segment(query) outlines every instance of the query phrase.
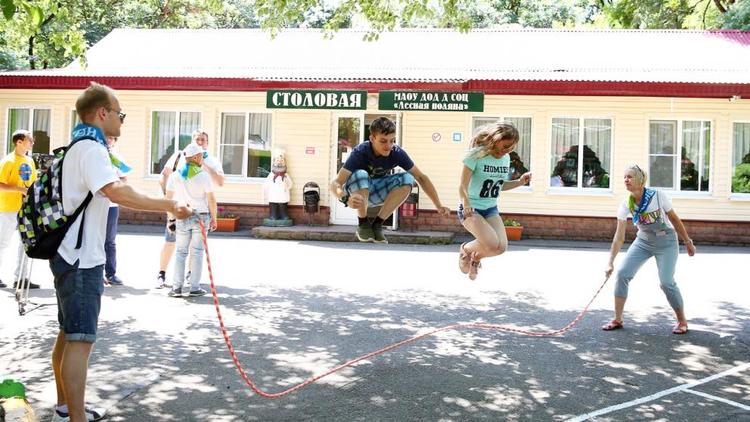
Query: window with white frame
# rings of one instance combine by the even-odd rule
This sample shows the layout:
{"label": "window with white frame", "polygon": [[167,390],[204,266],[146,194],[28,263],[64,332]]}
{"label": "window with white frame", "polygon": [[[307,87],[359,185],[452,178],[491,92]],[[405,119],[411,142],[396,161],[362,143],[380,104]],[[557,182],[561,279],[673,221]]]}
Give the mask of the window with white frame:
{"label": "window with white frame", "polygon": [[222,113],[220,151],[220,157],[224,172],[227,176],[258,177],[265,177],[271,172],[272,118],[272,113]]}
{"label": "window with white frame", "polygon": [[552,118],[551,145],[551,164],[550,187],[587,188],[610,188],[611,155],[612,145],[612,120],[607,118]]}
{"label": "window with white frame", "polygon": [[710,190],[710,152],[711,122],[694,120],[650,120],[649,161],[649,186],[658,187],[680,191],[687,191],[706,192]]}
{"label": "window with white frame", "polygon": [[498,121],[503,121],[513,124],[519,132],[519,141],[514,150],[510,153],[511,165],[511,180],[517,179],[524,173],[529,171],[531,143],[531,134],[532,118],[528,117],[497,117],[479,116],[472,119],[472,133],[475,133],[479,127],[494,123]]}
{"label": "window with white frame", "polygon": [[750,193],[750,122],[735,122],[733,125],[733,151],[732,188],[732,193]]}
{"label": "window with white frame", "polygon": [[197,112],[171,111],[152,111],[150,166],[150,174],[159,174],[170,157],[177,151],[184,149],[192,140],[192,133],[200,128],[201,122],[201,113]]}
{"label": "window with white frame", "polygon": [[22,129],[31,131],[35,141],[32,152],[48,154],[50,150],[50,127],[51,109],[19,108],[10,108],[8,111],[8,127],[6,142],[7,147],[6,152],[8,153],[13,150],[14,146],[12,140],[13,133],[17,130]]}
{"label": "window with white frame", "polygon": [[82,123],[82,122],[76,110],[72,110],[71,113],[71,124],[70,129],[71,127],[71,132],[77,125]]}

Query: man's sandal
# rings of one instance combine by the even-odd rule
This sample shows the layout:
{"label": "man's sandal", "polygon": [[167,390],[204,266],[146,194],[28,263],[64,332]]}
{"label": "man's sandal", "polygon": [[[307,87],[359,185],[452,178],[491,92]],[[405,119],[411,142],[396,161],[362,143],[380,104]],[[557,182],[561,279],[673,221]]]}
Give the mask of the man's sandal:
{"label": "man's sandal", "polygon": [[602,326],[602,330],[606,331],[610,331],[624,328],[622,321],[619,321],[614,319]]}
{"label": "man's sandal", "polygon": [[687,323],[677,323],[674,327],[672,331],[673,334],[682,335],[687,333],[688,332],[688,328]]}

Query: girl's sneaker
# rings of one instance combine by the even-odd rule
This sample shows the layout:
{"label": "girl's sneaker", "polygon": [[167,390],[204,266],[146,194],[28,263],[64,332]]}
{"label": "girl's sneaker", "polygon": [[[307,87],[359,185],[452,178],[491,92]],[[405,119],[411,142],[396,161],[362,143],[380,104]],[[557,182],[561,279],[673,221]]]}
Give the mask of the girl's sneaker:
{"label": "girl's sneaker", "polygon": [[471,258],[469,254],[465,249],[466,242],[461,244],[459,254],[459,265],[460,271],[464,274],[468,274],[469,272],[471,262]]}
{"label": "girl's sneaker", "polygon": [[472,254],[468,275],[471,280],[475,280],[477,276],[478,272],[478,269],[481,268],[481,262],[476,257],[476,252]]}

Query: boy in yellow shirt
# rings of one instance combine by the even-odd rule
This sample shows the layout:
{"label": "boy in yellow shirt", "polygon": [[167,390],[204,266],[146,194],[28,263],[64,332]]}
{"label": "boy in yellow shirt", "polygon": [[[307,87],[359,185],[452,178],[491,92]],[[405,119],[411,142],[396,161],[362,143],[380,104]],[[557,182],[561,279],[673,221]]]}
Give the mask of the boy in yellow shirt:
{"label": "boy in yellow shirt", "polygon": [[[15,146],[14,151],[0,160],[0,263],[11,239],[17,236],[18,231],[17,214],[21,207],[23,197],[36,179],[36,170],[34,162],[28,154],[33,149],[34,141],[32,134],[27,130],[16,130],[11,137]],[[30,284],[30,288],[39,288],[37,284]],[[7,287],[0,279],[0,288]],[[16,264],[16,279],[20,269]]]}

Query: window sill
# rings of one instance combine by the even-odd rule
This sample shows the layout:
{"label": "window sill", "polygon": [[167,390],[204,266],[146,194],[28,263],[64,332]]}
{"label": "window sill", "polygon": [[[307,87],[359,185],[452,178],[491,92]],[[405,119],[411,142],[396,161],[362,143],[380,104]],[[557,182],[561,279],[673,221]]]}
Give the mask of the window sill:
{"label": "window sill", "polygon": [[[253,178],[240,176],[225,176],[225,183],[243,185],[247,185],[264,184],[266,177],[257,177]],[[160,175],[146,175],[142,180],[149,181],[160,181],[161,177]]]}
{"label": "window sill", "polygon": [[606,196],[611,197],[615,195],[611,189],[597,188],[583,188],[561,187],[551,187],[547,189],[547,194],[553,195],[570,196]]}
{"label": "window sill", "polygon": [[254,185],[263,184],[267,178],[263,177],[256,177],[252,178],[248,177],[227,175],[225,178],[225,184],[250,185]]}
{"label": "window sill", "polygon": [[729,199],[731,201],[739,201],[746,202],[744,201],[750,202],[750,193],[734,193],[730,194]]}
{"label": "window sill", "polygon": [[526,194],[531,193],[533,192],[530,186],[521,186],[514,189],[506,190],[508,191],[504,191],[501,193],[515,193]]}
{"label": "window sill", "polygon": [[712,192],[695,192],[683,191],[667,190],[663,191],[672,199],[712,199]]}

